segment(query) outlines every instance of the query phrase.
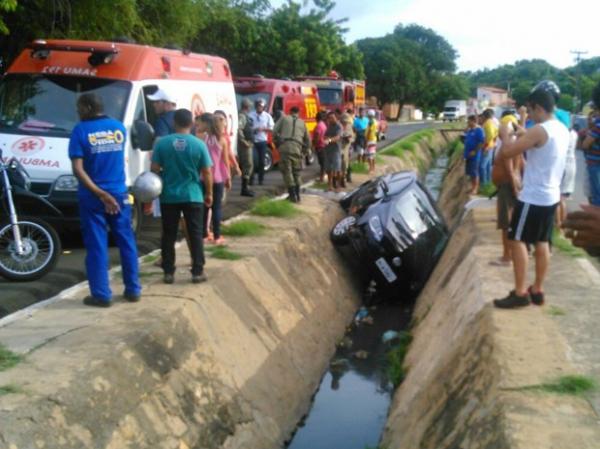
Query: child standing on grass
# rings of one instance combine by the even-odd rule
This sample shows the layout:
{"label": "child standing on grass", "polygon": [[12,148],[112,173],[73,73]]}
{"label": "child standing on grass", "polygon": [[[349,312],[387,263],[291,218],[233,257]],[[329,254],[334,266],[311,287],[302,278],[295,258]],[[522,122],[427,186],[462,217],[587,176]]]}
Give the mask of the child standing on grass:
{"label": "child standing on grass", "polygon": [[373,173],[375,169],[375,159],[377,139],[378,127],[377,121],[375,119],[375,111],[371,109],[367,112],[368,120],[368,125],[365,132],[365,136],[367,144],[366,150],[366,154],[369,166],[369,174]]}

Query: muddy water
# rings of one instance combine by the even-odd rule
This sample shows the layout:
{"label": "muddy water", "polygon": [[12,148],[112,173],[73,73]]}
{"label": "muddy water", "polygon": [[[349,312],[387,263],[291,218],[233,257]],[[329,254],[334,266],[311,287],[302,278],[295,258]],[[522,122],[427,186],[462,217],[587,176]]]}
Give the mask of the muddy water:
{"label": "muddy water", "polygon": [[[393,393],[393,386],[387,376],[387,353],[394,342],[384,342],[384,334],[389,335],[389,331],[399,332],[408,328],[412,312],[412,306],[399,301],[394,304],[385,304],[362,310],[367,316],[360,316],[361,310],[339,343],[335,354],[316,394],[310,411],[300,424],[296,432],[286,447],[292,449],[363,449],[369,447],[377,447],[387,416]],[[423,180],[433,197],[437,201],[448,164],[448,158],[442,155],[436,161]]]}
{"label": "muddy water", "polygon": [[369,318],[364,317],[361,321],[356,320],[349,326],[349,330],[340,342],[326,374],[314,399],[310,413],[300,425],[291,442],[287,447],[291,449],[364,449],[368,446],[376,447],[386,420],[393,391],[393,387],[386,374],[386,354],[389,349],[389,344],[382,341],[383,333],[390,330],[400,331],[408,326],[411,316],[411,306],[397,304],[374,307],[367,309]]}

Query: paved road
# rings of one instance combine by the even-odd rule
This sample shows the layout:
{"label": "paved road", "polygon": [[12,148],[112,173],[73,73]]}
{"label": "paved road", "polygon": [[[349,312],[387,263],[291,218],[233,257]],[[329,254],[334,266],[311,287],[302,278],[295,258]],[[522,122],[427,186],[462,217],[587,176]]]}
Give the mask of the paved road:
{"label": "paved road", "polygon": [[[39,281],[24,283],[13,283],[0,278],[0,317],[4,316],[34,303],[51,297],[63,290],[86,279],[84,268],[84,261],[85,253],[79,236],[74,236],[63,242],[64,251],[55,269]],[[160,239],[160,220],[145,216],[142,225],[142,230],[138,238],[139,255],[143,255],[159,247]],[[240,181],[237,177],[224,209],[224,219],[230,218],[248,209],[251,199],[239,197]],[[380,148],[384,147],[395,140],[420,129],[432,126],[432,122],[421,122],[404,124],[390,124],[386,140],[379,143]],[[281,175],[276,169],[266,175],[264,185],[252,187],[260,195],[273,195],[280,194],[284,190]],[[316,163],[305,169],[303,173],[304,181],[314,179],[319,171]],[[112,266],[119,263],[118,250],[112,247],[110,253]]]}

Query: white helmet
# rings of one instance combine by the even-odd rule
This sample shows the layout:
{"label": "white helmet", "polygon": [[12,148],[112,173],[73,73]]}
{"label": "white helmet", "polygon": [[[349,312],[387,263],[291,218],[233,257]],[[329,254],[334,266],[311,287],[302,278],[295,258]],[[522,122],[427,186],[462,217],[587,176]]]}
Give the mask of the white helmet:
{"label": "white helmet", "polygon": [[367,112],[367,116],[371,117],[375,117],[376,113],[375,115],[375,110],[371,109],[370,108]]}
{"label": "white helmet", "polygon": [[132,193],[137,200],[143,203],[147,203],[152,201],[160,195],[163,187],[161,178],[156,174],[152,172],[144,172],[137,177],[132,186]]}

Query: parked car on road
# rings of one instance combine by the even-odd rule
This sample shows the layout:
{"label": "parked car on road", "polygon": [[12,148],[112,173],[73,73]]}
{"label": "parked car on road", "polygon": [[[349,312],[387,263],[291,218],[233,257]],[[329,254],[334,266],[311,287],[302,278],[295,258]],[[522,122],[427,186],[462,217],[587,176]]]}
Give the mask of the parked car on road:
{"label": "parked car on road", "polygon": [[449,232],[443,218],[430,194],[419,181],[415,172],[409,171],[401,171],[372,179],[344,197],[340,202],[341,206],[349,214],[333,227],[330,234],[331,241],[346,258],[353,264],[362,277],[365,287],[374,286],[380,299],[408,299],[415,298],[424,286],[441,255],[449,238]]}

